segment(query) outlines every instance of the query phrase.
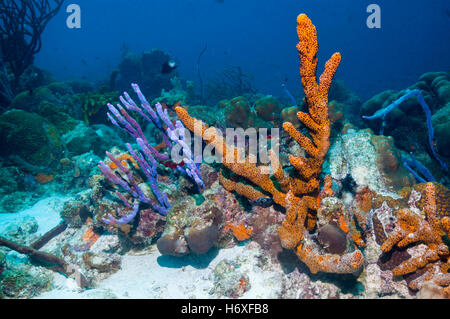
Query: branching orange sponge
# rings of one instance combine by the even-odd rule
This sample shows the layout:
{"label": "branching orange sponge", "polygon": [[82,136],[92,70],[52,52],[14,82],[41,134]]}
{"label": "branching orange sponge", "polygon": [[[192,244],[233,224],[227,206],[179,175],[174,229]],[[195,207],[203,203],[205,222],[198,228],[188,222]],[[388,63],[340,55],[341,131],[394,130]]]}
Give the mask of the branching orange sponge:
{"label": "branching orange sponge", "polygon": [[[320,203],[319,184],[319,175],[322,170],[322,166],[330,145],[329,138],[331,129],[328,108],[328,94],[333,77],[341,60],[341,54],[335,53],[327,63],[318,83],[316,78],[318,45],[316,28],[305,14],[300,14],[297,18],[297,32],[299,40],[297,47],[300,60],[300,73],[309,113],[298,112],[297,116],[300,121],[309,131],[310,138],[301,133],[289,121],[283,124],[284,129],[305,151],[308,157],[296,157],[291,155],[289,159],[291,164],[299,174],[294,183],[290,182],[291,188],[295,195],[302,196],[296,200],[293,196],[287,206],[286,219],[278,230],[281,242],[285,248],[292,249],[296,240],[296,254],[310,269],[312,273],[322,272],[345,273],[352,273],[358,271],[364,263],[362,253],[358,250],[343,255],[329,254],[322,254],[312,242],[308,242],[308,238],[305,226],[310,231],[312,223],[305,219],[318,209]],[[304,235],[295,234],[300,230]],[[297,207],[291,208],[292,203]]]}
{"label": "branching orange sponge", "polygon": [[437,285],[450,286],[449,259],[450,255],[449,248],[443,240],[443,236],[448,236],[448,224],[449,211],[439,211],[437,203],[437,186],[433,183],[426,183],[425,188],[425,204],[423,210],[425,215],[424,217],[409,209],[400,209],[397,213],[397,219],[396,226],[393,232],[381,246],[382,252],[388,252],[395,247],[403,248],[414,243],[424,243],[426,246],[424,253],[416,257],[412,257],[398,265],[393,271],[393,275],[403,275],[411,273],[423,268],[425,275],[412,281],[409,285],[411,289],[420,289],[421,280],[425,281],[430,280],[434,281]]}
{"label": "branching orange sponge", "polygon": [[[314,273],[320,272],[337,273],[353,273],[359,270],[363,264],[363,256],[358,249],[342,254],[327,254],[311,240],[309,232],[314,230],[317,219],[317,212],[322,196],[328,196],[331,191],[331,178],[326,181],[326,189],[321,196],[319,192],[320,182],[319,178],[324,160],[329,148],[330,124],[328,112],[328,94],[332,79],[340,62],[341,58],[339,53],[335,53],[325,66],[325,70],[318,84],[316,76],[318,44],[315,27],[306,15],[302,14],[297,17],[297,29],[299,40],[297,47],[301,63],[300,72],[309,112],[298,112],[297,117],[309,131],[309,136],[300,133],[291,122],[284,122],[283,129],[305,150],[307,157],[300,157],[290,156],[290,163],[295,169],[294,174],[286,175],[275,152],[269,151],[270,167],[257,165],[252,155],[245,156],[245,150],[226,144],[224,139],[215,127],[209,127],[202,122],[190,116],[186,110],[180,107],[174,108],[178,116],[187,128],[215,148],[216,156],[221,157],[223,165],[236,174],[246,178],[250,184],[246,184],[227,179],[220,173],[220,181],[227,190],[236,192],[252,200],[262,197],[267,193],[271,195],[274,202],[286,208],[286,218],[278,230],[279,237],[283,247],[289,249],[296,249],[296,254],[310,269]],[[277,183],[275,184],[270,175],[271,170]],[[257,186],[261,190],[256,190],[253,186]],[[237,161],[241,157],[244,161]]]}

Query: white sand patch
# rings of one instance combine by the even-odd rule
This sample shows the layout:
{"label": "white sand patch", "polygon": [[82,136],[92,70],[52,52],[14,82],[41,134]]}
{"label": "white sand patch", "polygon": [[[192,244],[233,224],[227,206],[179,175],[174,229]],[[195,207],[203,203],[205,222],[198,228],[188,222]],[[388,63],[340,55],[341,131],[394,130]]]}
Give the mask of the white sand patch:
{"label": "white sand patch", "polygon": [[22,222],[24,217],[31,217],[35,218],[39,226],[37,233],[42,235],[60,223],[61,221],[60,213],[65,202],[72,197],[66,196],[53,196],[41,200],[31,207],[17,213],[4,213],[0,214],[0,234],[4,232],[7,226],[15,223],[19,224]]}
{"label": "white sand patch", "polygon": [[242,266],[237,269],[248,274],[251,287],[241,298],[276,298],[281,289],[281,281],[282,271],[272,264],[266,264],[263,269],[258,266],[258,258],[262,253],[260,248],[254,241],[243,245],[212,252],[204,256],[190,256],[181,258],[162,256],[154,245],[144,253],[138,254],[128,254],[123,256],[121,269],[117,272],[101,282],[96,288],[82,291],[75,289],[70,281],[61,276],[55,276],[55,288],[37,297],[40,298],[148,298],[218,298],[212,291],[214,284],[214,269],[219,262],[225,259],[238,261]]}

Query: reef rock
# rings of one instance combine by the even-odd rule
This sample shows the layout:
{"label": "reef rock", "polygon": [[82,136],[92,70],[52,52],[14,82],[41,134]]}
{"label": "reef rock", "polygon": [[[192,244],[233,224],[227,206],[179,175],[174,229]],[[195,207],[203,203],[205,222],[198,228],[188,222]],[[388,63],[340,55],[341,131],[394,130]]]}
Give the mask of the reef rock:
{"label": "reef rock", "polygon": [[[450,157],[449,146],[449,124],[448,126],[450,95],[450,76],[448,72],[430,72],[422,75],[417,82],[406,89],[401,91],[396,91],[390,90],[382,92],[374,96],[361,106],[360,115],[370,116],[380,109],[384,108],[411,90],[415,89],[420,90],[426,103],[430,109],[432,116],[432,121],[435,131],[435,141],[439,155],[446,157]],[[436,162],[430,158],[429,154],[428,128],[425,114],[417,98],[413,97],[403,102],[385,117],[383,135],[393,137],[397,147],[407,152],[415,152],[416,157],[431,170],[436,179],[445,174]],[[382,120],[378,119],[364,122],[365,124],[377,133],[381,131],[382,125]]]}
{"label": "reef rock", "polygon": [[44,118],[36,114],[20,110],[10,110],[0,116],[0,142],[2,146],[0,153],[3,157],[16,156],[30,164],[36,166],[44,166],[55,167],[63,156],[64,152],[64,144],[60,137],[58,130],[48,121]]}
{"label": "reef rock", "polygon": [[437,111],[432,117],[432,122],[435,130],[435,134],[437,142],[437,149],[440,155],[447,157],[450,157],[450,102],[442,108]]}
{"label": "reef rock", "polygon": [[95,154],[103,155],[101,151],[102,140],[100,136],[91,128],[87,126],[83,123],[80,123],[74,130],[67,133],[62,138],[66,144],[69,151],[72,155],[79,155],[93,150]]}
{"label": "reef rock", "polygon": [[190,252],[197,254],[205,254],[216,243],[219,237],[219,225],[222,219],[222,214],[221,209],[215,201],[204,201],[201,205],[197,206],[193,197],[188,197],[176,204],[168,214],[166,227],[161,237],[157,242],[157,246],[161,254],[180,256],[188,254]]}
{"label": "reef rock", "polygon": [[390,191],[392,187],[398,188],[411,185],[413,181],[412,177],[403,167],[400,162],[400,154],[393,144],[392,139],[381,136],[375,136],[371,130],[358,130],[351,129],[337,139],[330,149],[328,161],[329,169],[331,176],[336,180],[344,181],[347,177],[351,177],[358,187],[368,186],[372,190],[374,190],[380,193]]}

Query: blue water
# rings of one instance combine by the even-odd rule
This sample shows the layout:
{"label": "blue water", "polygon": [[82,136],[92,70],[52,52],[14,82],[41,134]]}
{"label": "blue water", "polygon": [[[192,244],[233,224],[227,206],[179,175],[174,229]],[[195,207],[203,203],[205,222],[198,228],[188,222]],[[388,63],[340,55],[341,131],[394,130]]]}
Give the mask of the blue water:
{"label": "blue water", "polygon": [[[241,66],[242,70],[253,75],[255,85],[261,93],[282,95],[281,84],[287,80],[288,87],[294,95],[301,94],[297,52],[296,15],[306,12],[318,29],[320,69],[333,52],[340,51],[343,57],[337,76],[365,100],[385,89],[402,89],[416,82],[418,77],[427,71],[449,71],[450,42],[448,31],[450,27],[450,0],[320,0],[222,0],[78,0],[72,2],[81,5],[82,29],[67,29],[65,22],[68,15],[64,7],[49,24],[43,35],[43,47],[36,59],[36,65],[48,70],[59,80],[65,80],[84,77],[93,81],[105,78],[119,64],[121,49],[124,45],[135,52],[161,48],[178,59],[181,78],[197,81],[197,57],[207,42],[208,48],[202,58],[202,72],[205,79],[230,66]],[[381,9],[381,29],[370,29],[365,25],[368,14],[366,10],[369,3],[377,3]]]}

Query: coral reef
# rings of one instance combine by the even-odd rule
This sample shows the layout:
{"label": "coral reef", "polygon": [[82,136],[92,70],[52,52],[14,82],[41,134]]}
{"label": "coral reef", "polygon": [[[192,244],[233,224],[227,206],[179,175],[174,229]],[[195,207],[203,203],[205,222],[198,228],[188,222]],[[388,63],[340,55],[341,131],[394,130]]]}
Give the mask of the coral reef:
{"label": "coral reef", "polygon": [[224,113],[225,121],[228,127],[242,128],[246,129],[250,127],[259,128],[270,128],[278,124],[282,107],[276,98],[272,96],[263,96],[259,95],[247,96],[237,96],[230,100],[221,100],[217,105],[218,111]]}
{"label": "coral reef", "polygon": [[416,96],[420,104],[426,115],[426,120],[428,131],[428,142],[433,156],[440,164],[445,170],[448,170],[448,166],[438,155],[435,149],[434,140],[434,129],[432,125],[431,115],[431,111],[429,107],[426,103],[422,94],[421,91],[416,89],[408,92],[404,95],[399,98],[386,107],[382,109],[377,111],[374,115],[370,116],[363,116],[363,118],[367,120],[371,120],[379,118],[383,119],[382,127],[380,134],[383,134],[385,123],[385,119],[388,114],[397,107],[404,101],[413,96]]}
{"label": "coral reef", "polygon": [[1,149],[1,155],[5,157],[12,156],[17,156],[32,165],[55,167],[64,154],[64,147],[58,130],[48,121],[44,118],[36,114],[20,110],[12,110],[6,112],[0,116],[0,141],[3,147]]}
{"label": "coral reef", "polygon": [[205,95],[203,103],[213,105],[222,100],[231,99],[235,97],[247,95],[256,93],[256,89],[252,83],[252,76],[244,72],[240,66],[231,67],[220,72],[213,78],[208,79],[205,86]]}
{"label": "coral reef", "polygon": [[114,104],[119,101],[119,92],[99,92],[90,92],[80,93],[79,95],[81,106],[82,118],[86,125],[93,124],[103,124],[107,123],[107,118],[105,112],[100,112],[105,109],[105,105],[109,102]]}
{"label": "coral reef", "polygon": [[449,139],[450,129],[449,125],[450,121],[450,104],[448,101],[447,104],[432,115],[432,123],[435,129],[436,141],[440,141],[437,144],[437,148],[440,154],[447,157],[450,157],[450,153],[449,148],[450,148]]}
{"label": "coral reef", "polygon": [[89,186],[88,181],[91,175],[98,172],[97,163],[101,159],[91,152],[71,157],[63,157],[58,161],[54,161],[54,166],[49,166],[49,161],[42,166],[32,165],[18,156],[9,156],[6,161],[0,164],[0,169],[4,182],[3,187],[0,188],[0,212],[16,212],[27,208],[39,201],[42,197],[51,196],[55,193],[64,194],[74,194],[83,190]]}
{"label": "coral reef", "polygon": [[282,108],[281,104],[277,101],[277,99],[272,96],[269,95],[261,98],[256,101],[255,102],[254,106],[257,116],[267,121],[272,121],[276,120],[280,118],[280,113]]}
{"label": "coral reef", "polygon": [[[107,179],[115,185],[119,185],[136,199],[132,205],[124,195],[116,190],[116,194],[121,200],[129,213],[118,212],[120,219],[116,219],[111,215],[104,219],[105,223],[122,225],[130,222],[137,215],[139,208],[139,202],[148,204],[157,212],[162,215],[166,215],[171,208],[165,192],[160,192],[157,185],[157,161],[167,161],[170,156],[158,152],[147,140],[138,122],[131,117],[119,103],[116,109],[113,105],[107,104],[111,113],[107,114],[112,123],[116,126],[125,130],[135,139],[141,150],[137,154],[128,143],[127,148],[130,154],[126,157],[133,159],[133,166],[121,161],[120,158],[108,152],[106,153],[112,164],[108,165],[101,161],[99,167]],[[155,104],[156,112],[151,107],[137,85],[133,84],[133,88],[140,99],[142,108],[139,108],[126,92],[124,94],[125,98],[121,96],[120,100],[129,111],[135,111],[157,127],[163,136],[163,142],[168,148],[179,147],[183,152],[182,162],[174,164],[178,170],[191,178],[196,184],[199,190],[204,187],[199,168],[199,164],[195,162],[192,154],[184,139],[184,127],[178,120],[175,127],[170,120],[167,110],[163,110],[161,103]],[[155,201],[149,194],[147,185],[142,183],[138,175],[133,174],[133,168],[142,170],[149,182]]]}
{"label": "coral reef", "polygon": [[178,70],[176,69],[169,73],[163,73],[162,70],[163,65],[168,62],[173,60],[173,57],[164,51],[157,49],[155,49],[150,51],[137,54],[127,50],[123,52],[122,58],[118,68],[119,73],[115,85],[115,89],[119,91],[124,91],[129,87],[129,83],[140,83],[143,92],[151,101],[155,98],[160,97],[163,90],[168,91],[174,88],[171,79],[178,76]]}
{"label": "coral reef", "polygon": [[[329,147],[330,123],[328,116],[328,93],[333,76],[339,64],[341,58],[339,53],[334,54],[328,62],[318,84],[316,78],[317,59],[316,55],[318,47],[315,28],[305,14],[300,14],[297,19],[297,30],[299,41],[297,47],[301,62],[300,73],[310,113],[297,112],[298,119],[308,128],[311,139],[296,130],[290,122],[283,123],[284,130],[305,150],[309,157],[289,157],[291,164],[296,170],[298,176],[286,177],[276,155],[270,152],[272,170],[282,190],[278,190],[268,174],[269,170],[265,172],[247,157],[244,163],[236,163],[236,159],[242,158],[244,150],[226,144],[224,140],[213,127],[209,128],[200,121],[190,117],[186,110],[180,107],[175,108],[176,112],[187,128],[196,134],[200,134],[207,144],[212,144],[215,148],[217,154],[228,169],[245,178],[266,192],[272,195],[274,202],[286,208],[286,219],[278,229],[279,236],[283,247],[290,249],[296,249],[296,254],[304,263],[308,265],[312,273],[322,272],[353,273],[359,270],[363,263],[362,253],[357,249],[344,255],[332,254],[322,254],[309,238],[308,230],[313,230],[316,224],[316,212],[320,203],[319,186],[318,178]],[[251,199],[265,196],[263,193],[241,183],[237,183],[227,180],[228,190],[234,190]],[[227,154],[232,154],[231,161],[227,158]]]}
{"label": "coral reef", "polygon": [[194,100],[195,95],[193,82],[187,80],[184,84],[179,77],[174,77],[170,80],[173,86],[173,87],[170,91],[166,91],[163,87],[161,94],[161,96],[153,100],[151,104],[161,103],[171,107],[177,104],[185,105],[189,103]]}
{"label": "coral reef", "polygon": [[[168,212],[167,221],[164,231],[161,235],[157,242],[157,247],[160,252],[165,255],[183,256],[190,253],[199,254],[207,253],[213,246],[218,246],[223,236],[223,225],[227,217],[225,214],[225,199],[219,200],[223,195],[217,192],[217,186],[212,186],[201,195],[205,198],[200,204],[191,196],[185,196]],[[215,183],[217,185],[217,177]]]}
{"label": "coral reef", "polygon": [[79,96],[75,94],[71,86],[67,83],[57,82],[53,81],[33,89],[33,91],[23,91],[17,94],[12,101],[10,108],[13,109],[19,109],[31,112],[39,112],[40,106],[43,102],[46,102],[55,105],[54,110],[60,112],[64,112],[77,119],[81,119],[81,110]]}
{"label": "coral reef", "polygon": [[241,96],[238,96],[229,101],[223,100],[219,102],[219,108],[225,108],[225,115],[227,124],[234,127],[238,127],[247,128],[250,115],[251,114],[250,105],[247,99]]}
{"label": "coral reef", "polygon": [[37,296],[43,292],[51,290],[53,277],[49,273],[41,271],[28,271],[25,266],[21,268],[6,270],[2,273],[0,273],[0,300],[2,296],[10,298],[32,298]]}
{"label": "coral reef", "polygon": [[214,292],[220,296],[223,296],[233,298],[237,298],[243,295],[246,291],[250,289],[250,285],[248,275],[235,270],[239,267],[236,263],[228,260],[223,260],[214,268]]}
{"label": "coral reef", "polygon": [[379,136],[375,135],[370,129],[362,130],[357,130],[350,128],[346,133],[339,136],[331,148],[327,160],[326,167],[333,179],[343,181],[347,178],[351,178],[357,187],[368,186],[372,190],[379,192],[388,192],[401,187],[411,186],[414,180],[412,176],[401,164],[401,154],[395,146],[391,137]]}
{"label": "coral reef", "polygon": [[[169,53],[159,50],[137,54],[125,50],[119,68],[95,85],[84,79],[58,83],[45,71],[31,65],[20,75],[13,96],[4,84],[13,79],[10,67],[0,64],[0,108],[7,110],[0,115],[0,248],[0,298],[64,297],[107,298],[450,298],[450,202],[449,179],[439,161],[448,161],[450,89],[448,72],[426,73],[407,90],[382,92],[361,106],[361,100],[334,76],[342,59],[340,53],[334,53],[326,63],[323,73],[318,77],[318,42],[316,28],[304,13],[297,17],[299,69],[304,96],[288,92],[286,76],[282,89],[286,98],[256,93],[249,76],[235,66],[204,85],[200,76],[200,97],[193,84],[178,76],[177,64]],[[258,152],[253,152],[249,127],[258,129]],[[132,93],[117,93],[136,81]],[[234,129],[233,140],[227,135]]]}
{"label": "coral reef", "polygon": [[411,298],[411,291],[417,291],[430,284],[437,285],[442,296],[448,295],[448,245],[446,241],[448,230],[448,224],[449,190],[439,183],[422,183],[399,190],[396,194],[382,195],[364,188],[357,196],[357,205],[352,210],[359,210],[358,222],[362,229],[361,233],[365,246],[366,267],[362,275],[358,280],[362,282],[367,290],[367,296],[371,298],[387,296],[396,296],[404,298]]}
{"label": "coral reef", "polygon": [[410,209],[399,209],[396,215],[397,220],[394,228],[392,232],[382,245],[380,249],[384,252],[390,252],[394,247],[403,248],[411,244],[420,242],[426,245],[425,250],[418,256],[404,261],[393,269],[393,274],[397,276],[404,275],[415,272],[420,269],[423,269],[423,273],[408,284],[410,288],[417,290],[421,288],[424,280],[429,281],[448,288],[450,286],[449,259],[449,248],[443,240],[443,236],[448,236],[449,228],[449,220],[448,197],[444,197],[444,206],[439,207],[437,203],[439,199],[438,191],[434,183],[426,183],[424,195],[425,204],[423,208],[424,217]]}
{"label": "coral reef", "polygon": [[48,23],[58,12],[63,4],[63,0],[50,0],[38,1],[25,0],[15,1],[7,0],[0,3],[0,81],[0,107],[6,109],[14,96],[17,93],[22,89],[31,89],[28,85],[30,81],[24,81],[25,77],[31,78],[39,76],[33,69],[34,56],[40,51],[42,45],[41,35]]}
{"label": "coral reef", "polygon": [[297,113],[301,110],[296,106],[292,106],[290,107],[284,108],[281,113],[281,117],[284,123],[285,122],[290,122],[296,128],[298,128],[300,125],[300,121],[298,120]]}
{"label": "coral reef", "polygon": [[436,180],[430,171],[421,163],[414,157],[413,153],[410,153],[410,158],[402,157],[403,166],[413,175],[418,182],[422,183],[427,182],[431,182],[436,181]]}
{"label": "coral reef", "polygon": [[[371,115],[381,110],[387,110],[388,105],[395,106],[384,118],[380,118],[369,121],[363,121],[375,132],[379,132],[382,127],[385,136],[392,136],[398,148],[409,153],[413,152],[418,161],[428,168],[436,179],[448,186],[447,174],[444,168],[449,157],[448,134],[449,95],[450,89],[448,72],[430,72],[422,75],[417,82],[406,89],[401,91],[388,90],[375,95],[361,106],[360,115],[365,116]],[[424,97],[421,102],[417,98],[402,99],[412,94],[419,94]],[[393,103],[401,98],[401,103]],[[423,104],[428,107],[423,109]],[[439,156],[437,161],[435,154]],[[440,162],[444,163],[442,167]]]}

